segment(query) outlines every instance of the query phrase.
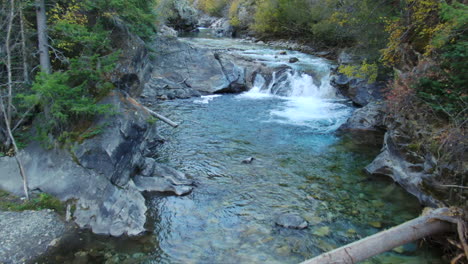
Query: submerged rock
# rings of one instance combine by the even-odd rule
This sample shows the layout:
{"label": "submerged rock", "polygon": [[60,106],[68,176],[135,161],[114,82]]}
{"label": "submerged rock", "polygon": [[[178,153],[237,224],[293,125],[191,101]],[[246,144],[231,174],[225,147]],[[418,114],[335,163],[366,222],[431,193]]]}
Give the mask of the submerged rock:
{"label": "submerged rock", "polygon": [[291,57],[289,60],[289,63],[295,63],[299,61],[299,59],[295,57]]}
{"label": "submerged rock", "polygon": [[250,164],[256,159],[254,157],[250,157],[248,158],[243,160],[242,163],[245,164]]}
{"label": "submerged rock", "polygon": [[275,221],[275,223],[279,226],[281,226],[286,228],[299,229],[304,229],[308,227],[308,222],[298,215],[293,213],[286,213],[279,215]]}
{"label": "submerged rock", "polygon": [[45,210],[41,211],[6,212],[0,211],[0,263],[28,263],[39,256],[45,253],[54,241],[58,241],[67,231],[70,227],[65,224],[56,213],[50,210]]}

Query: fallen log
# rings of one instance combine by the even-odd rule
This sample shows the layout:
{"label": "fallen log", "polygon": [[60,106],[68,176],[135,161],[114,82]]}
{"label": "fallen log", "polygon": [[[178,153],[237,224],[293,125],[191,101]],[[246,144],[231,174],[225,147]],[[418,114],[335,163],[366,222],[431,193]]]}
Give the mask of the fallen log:
{"label": "fallen log", "polygon": [[178,124],[167,118],[159,114],[144,106],[143,107],[144,109],[153,116],[168,124],[173,127],[178,127],[179,124]]}
{"label": "fallen log", "polygon": [[178,124],[164,116],[157,113],[153,111],[147,107],[138,102],[136,99],[132,98],[129,94],[124,91],[121,92],[125,95],[127,100],[134,105],[143,109],[154,117],[157,118],[171,126],[174,127],[174,128],[179,126],[179,124]]}
{"label": "fallen log", "polygon": [[447,216],[451,211],[447,208],[439,208],[425,215],[419,217],[387,230],[378,233],[360,240],[320,255],[312,259],[304,261],[300,264],[354,264],[397,247],[422,238],[428,236],[447,232],[453,229],[452,225],[446,221],[442,220],[444,216]]}

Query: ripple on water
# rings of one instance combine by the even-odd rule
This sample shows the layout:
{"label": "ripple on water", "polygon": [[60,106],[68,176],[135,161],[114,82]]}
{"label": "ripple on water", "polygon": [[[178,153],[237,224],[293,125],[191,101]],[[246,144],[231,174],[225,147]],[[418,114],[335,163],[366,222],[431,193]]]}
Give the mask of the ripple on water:
{"label": "ripple on water", "polygon": [[[161,110],[176,120],[198,120],[194,123],[185,122],[176,132],[169,129],[162,131],[168,140],[164,149],[157,155],[161,159],[168,160],[180,169],[193,175],[197,180],[198,186],[193,193],[185,197],[155,197],[150,205],[152,212],[158,216],[156,239],[168,262],[219,263],[297,263],[305,259],[410,219],[419,213],[420,207],[416,199],[408,195],[399,187],[384,179],[366,180],[367,176],[362,174],[362,168],[378,153],[378,149],[350,147],[350,143],[333,133],[335,125],[348,117],[352,110],[340,101],[327,100],[322,104],[338,104],[331,108],[335,113],[326,118],[326,122],[320,121],[320,113],[313,113],[299,122],[292,119],[274,120],[274,114],[295,107],[291,100],[272,96],[258,100],[226,95],[212,100],[202,108],[191,100],[181,100],[163,103]],[[296,230],[280,228],[274,224],[275,216],[288,212],[295,212],[311,223],[308,229]],[[432,261],[428,251],[420,250],[415,252],[406,253],[405,258],[410,261]],[[389,253],[371,261],[371,263],[386,263],[385,258],[402,257],[396,253]],[[242,164],[241,160],[251,156],[256,158],[251,164]],[[181,107],[192,110],[180,112],[175,110]]]}

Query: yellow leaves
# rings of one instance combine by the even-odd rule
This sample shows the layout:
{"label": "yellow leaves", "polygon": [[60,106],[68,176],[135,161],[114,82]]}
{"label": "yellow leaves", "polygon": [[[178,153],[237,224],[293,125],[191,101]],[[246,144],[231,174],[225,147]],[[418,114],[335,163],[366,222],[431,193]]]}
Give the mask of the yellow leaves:
{"label": "yellow leaves", "polygon": [[73,0],[69,0],[66,6],[63,6],[58,3],[56,3],[54,7],[48,12],[49,23],[54,24],[61,21],[71,24],[85,25],[88,21],[87,17],[79,11],[83,8],[83,4],[81,1]]}
{"label": "yellow leaves", "polygon": [[376,81],[378,74],[378,65],[375,63],[368,63],[367,60],[364,60],[361,65],[344,65],[339,67],[339,72],[346,75],[346,76],[358,78],[362,79],[366,79],[369,83],[373,83]]}

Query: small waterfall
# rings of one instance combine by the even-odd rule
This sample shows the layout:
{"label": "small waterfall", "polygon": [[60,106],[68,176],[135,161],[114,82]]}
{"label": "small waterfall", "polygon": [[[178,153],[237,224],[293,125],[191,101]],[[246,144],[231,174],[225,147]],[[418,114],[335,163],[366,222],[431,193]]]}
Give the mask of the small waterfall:
{"label": "small waterfall", "polygon": [[308,74],[290,69],[272,73],[271,80],[267,82],[266,78],[260,74],[257,74],[254,83],[254,87],[245,95],[250,95],[255,97],[259,97],[271,95],[274,95],[282,97],[310,97],[327,99],[335,98],[336,94],[334,87],[330,85],[330,79],[329,74],[325,74],[321,79],[317,80],[312,76]]}
{"label": "small waterfall", "polygon": [[309,74],[291,69],[287,69],[274,72],[269,76],[257,75],[254,80],[254,87],[249,91],[239,96],[243,98],[256,99],[269,98],[273,99],[277,98],[283,101],[277,108],[270,111],[271,121],[286,124],[290,124],[311,127],[315,132],[322,133],[329,133],[336,130],[340,125],[344,123],[351,113],[352,109],[336,100],[337,96],[336,90],[330,83],[330,72],[322,72],[315,74]]}

